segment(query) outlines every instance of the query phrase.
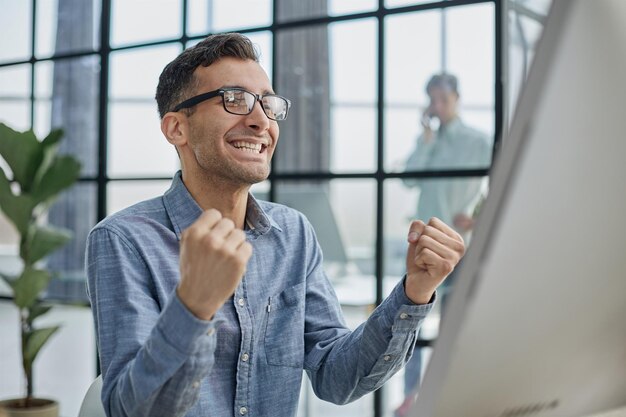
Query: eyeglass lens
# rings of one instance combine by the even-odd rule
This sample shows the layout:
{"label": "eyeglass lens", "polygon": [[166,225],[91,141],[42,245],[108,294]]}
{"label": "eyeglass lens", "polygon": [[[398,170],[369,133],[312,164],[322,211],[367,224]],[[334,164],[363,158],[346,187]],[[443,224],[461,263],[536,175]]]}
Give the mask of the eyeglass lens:
{"label": "eyeglass lens", "polygon": [[[255,95],[246,91],[240,90],[224,90],[224,105],[227,111],[235,114],[244,115],[249,114],[253,109],[257,99]],[[269,95],[271,96],[264,96],[261,101],[262,101],[263,110],[268,117],[275,120],[282,120],[286,117],[287,107],[287,103],[283,98]]]}

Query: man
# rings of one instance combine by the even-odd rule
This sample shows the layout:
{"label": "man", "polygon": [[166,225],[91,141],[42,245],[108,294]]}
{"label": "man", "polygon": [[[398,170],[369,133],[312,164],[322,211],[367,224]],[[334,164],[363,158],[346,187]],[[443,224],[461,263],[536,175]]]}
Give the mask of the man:
{"label": "man", "polygon": [[346,328],[337,299],[322,269],[322,255],[311,226],[302,214],[281,205],[255,200],[249,192],[250,185],[266,179],[279,134],[278,122],[285,119],[290,102],[274,93],[250,40],[239,34],[212,35],[175,59],[162,72],[156,94],[164,137],[177,149],[183,171],[176,174],[171,187],[163,196],[134,205],[113,215],[96,226],[89,235],[87,250],[88,287],[94,315],[103,377],[102,401],[108,416],[292,416],[296,413],[303,368],[307,373],[318,397],[342,405],[378,388],[407,361],[413,349],[416,331],[435,299],[435,289],[451,271],[465,252],[461,236],[437,219],[413,222],[408,232],[407,276],[366,322],[353,332]]}
{"label": "man", "polygon": [[[443,73],[432,76],[425,88],[431,102],[421,118],[423,132],[418,139],[416,147],[408,159],[406,165],[406,170],[441,170],[489,168],[491,158],[491,149],[487,136],[483,133],[466,125],[458,115],[458,104],[459,100],[458,81],[454,75]],[[405,180],[406,185],[419,187],[420,191],[417,213],[418,218],[437,217],[449,224],[453,224],[456,231],[467,241],[474,224],[474,213],[481,198],[483,180],[479,178],[453,178],[449,179],[416,179]],[[395,413],[399,417],[405,416],[410,408],[420,385],[421,365],[421,349],[417,349],[407,365],[404,372],[405,400]],[[447,279],[440,292],[442,312],[447,294],[454,280],[453,274]],[[434,117],[439,120],[439,128],[434,131],[431,122]]]}
{"label": "man", "polygon": [[[421,120],[423,128],[423,132],[418,139],[415,149],[406,162],[406,170],[443,170],[488,168],[491,161],[492,149],[486,134],[468,126],[462,121],[458,114],[459,95],[457,79],[454,75],[444,73],[433,76],[427,83],[426,90],[430,100],[430,105],[425,111]],[[446,223],[452,224],[460,234],[466,237],[473,226],[472,214],[481,194],[482,178],[464,178],[462,179],[441,179],[407,180],[406,185],[420,187],[420,192],[417,213],[420,218],[438,217]],[[433,118],[439,119],[440,127],[435,131],[432,127],[431,122]]]}

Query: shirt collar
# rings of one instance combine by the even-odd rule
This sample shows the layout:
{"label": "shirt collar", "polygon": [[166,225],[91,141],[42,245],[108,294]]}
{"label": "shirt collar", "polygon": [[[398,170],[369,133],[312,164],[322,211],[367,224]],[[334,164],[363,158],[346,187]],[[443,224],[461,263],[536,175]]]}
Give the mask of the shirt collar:
{"label": "shirt collar", "polygon": [[457,116],[447,124],[442,126],[439,131],[445,135],[450,135],[455,136],[455,132],[459,129],[461,128],[462,124],[460,117]]}
{"label": "shirt collar", "polygon": [[[163,196],[164,206],[173,225],[176,236],[180,239],[182,231],[189,227],[202,213],[202,209],[189,192],[182,180],[182,173],[180,170],[175,174],[170,187]],[[260,235],[268,233],[273,227],[280,231],[283,231],[274,220],[274,219],[265,212],[257,200],[249,192],[248,196],[245,221],[249,229],[253,234]]]}

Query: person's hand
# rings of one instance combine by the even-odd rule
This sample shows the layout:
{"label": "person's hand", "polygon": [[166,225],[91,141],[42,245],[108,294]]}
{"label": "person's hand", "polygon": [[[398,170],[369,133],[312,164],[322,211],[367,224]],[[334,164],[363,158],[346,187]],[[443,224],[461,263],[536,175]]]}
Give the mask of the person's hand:
{"label": "person's hand", "polygon": [[466,214],[464,213],[459,213],[453,218],[453,223],[456,229],[463,232],[467,232],[473,229],[474,225],[474,219]]}
{"label": "person's hand", "polygon": [[411,222],[408,236],[409,246],[407,253],[407,276],[405,284],[405,291],[410,300],[417,304],[427,304],[431,299],[436,289],[453,270],[465,253],[465,245],[461,236],[439,219],[432,217],[427,224],[420,220]]}
{"label": "person's hand", "polygon": [[248,261],[252,253],[252,246],[246,241],[244,232],[236,228],[233,221],[223,217],[218,210],[211,209],[206,211],[188,228],[182,232],[180,246],[180,282],[177,289],[177,294],[185,306],[197,317],[204,320],[210,320],[219,309],[234,292],[242,278]]}
{"label": "person's hand", "polygon": [[429,143],[433,139],[434,135],[431,125],[431,121],[432,117],[431,109],[429,106],[422,115],[421,122],[423,128],[423,132],[422,136],[425,143]]}

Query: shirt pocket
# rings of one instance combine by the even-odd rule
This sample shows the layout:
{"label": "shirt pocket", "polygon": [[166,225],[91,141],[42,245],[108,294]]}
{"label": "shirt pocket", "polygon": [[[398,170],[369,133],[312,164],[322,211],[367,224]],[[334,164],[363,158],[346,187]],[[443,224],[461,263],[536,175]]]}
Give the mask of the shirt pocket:
{"label": "shirt pocket", "polygon": [[274,296],[270,297],[266,311],[267,317],[264,339],[266,358],[269,365],[303,368],[304,359],[304,323],[305,283],[301,283],[286,289]]}

